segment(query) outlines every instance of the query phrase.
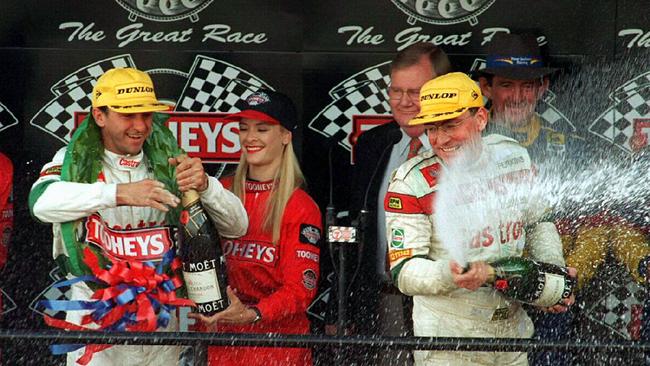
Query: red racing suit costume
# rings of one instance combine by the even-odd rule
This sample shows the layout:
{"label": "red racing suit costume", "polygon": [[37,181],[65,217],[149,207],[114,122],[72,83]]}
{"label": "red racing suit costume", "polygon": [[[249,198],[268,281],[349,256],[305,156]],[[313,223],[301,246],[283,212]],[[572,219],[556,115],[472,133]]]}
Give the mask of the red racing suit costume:
{"label": "red racing suit costume", "polygon": [[[114,230],[126,230],[154,227],[164,225],[165,212],[148,207],[116,206],[116,196],[117,184],[136,182],[146,179],[155,179],[142,152],[135,156],[122,156],[105,150],[102,162],[102,170],[96,183],[89,184],[60,181],[60,174],[66,148],[62,148],[55,155],[52,161],[46,164],[41,171],[39,179],[34,183],[32,190],[38,189],[39,185],[48,184],[47,188],[29,205],[36,218],[43,222],[53,223],[53,254],[55,258],[65,253],[66,249],[61,236],[61,223],[82,218],[97,213],[106,226]],[[241,202],[235,195],[225,189],[216,178],[209,177],[208,188],[200,194],[202,204],[223,237],[236,237],[242,235],[247,227],[247,218]],[[89,365],[115,366],[132,365],[177,365],[180,348],[171,346],[116,346],[95,354]],[[128,246],[116,243],[112,246],[102,248],[105,255],[114,259],[127,258],[131,260],[160,260],[168,248],[166,243],[164,248],[152,241],[147,245]],[[85,283],[81,282],[72,286],[72,300],[88,300],[93,292]],[[68,312],[66,320],[79,325],[84,311]],[[68,365],[74,365],[83,352],[83,348],[68,354]],[[165,331],[176,331],[176,320],[173,319]]]}
{"label": "red racing suit costume", "polygon": [[[13,166],[10,160],[4,155],[0,153],[0,269],[2,269],[6,263],[9,243],[13,229],[13,201],[12,197],[13,181]],[[0,303],[0,313],[2,313],[2,308]]]}
{"label": "red racing suit costume", "polygon": [[[433,203],[436,192],[439,174],[445,174],[445,166],[442,160],[431,152],[426,152],[404,163],[393,174],[385,201],[387,232],[391,272],[400,291],[414,298],[413,320],[415,336],[450,336],[473,337],[530,338],[533,333],[533,324],[519,303],[508,300],[490,287],[482,287],[475,291],[459,288],[454,284],[449,266],[450,254],[437,238],[434,230]],[[491,220],[482,232],[480,245],[471,246],[466,253],[468,262],[481,260],[490,262],[505,256],[521,256],[526,243],[530,245],[529,251],[533,257],[545,262],[563,265],[561,241],[553,223],[541,222],[526,236],[521,217],[507,215],[501,219]],[[489,179],[529,176],[531,166],[528,154],[515,140],[499,135],[491,135],[483,138],[480,157],[467,168],[469,172],[485,168],[487,162],[493,161],[496,168],[486,172]],[[527,365],[526,353],[455,352],[415,351],[415,365]],[[480,200],[480,195],[474,195],[475,199]]]}
{"label": "red racing suit costume", "polygon": [[[305,191],[297,188],[288,201],[284,211],[278,243],[272,244],[272,234],[262,230],[266,207],[272,188],[272,182],[246,181],[244,205],[249,216],[249,230],[242,238],[222,240],[222,247],[226,259],[228,282],[244,304],[257,307],[261,314],[261,321],[248,325],[233,325],[217,324],[217,331],[228,333],[254,333],[309,334],[309,323],[306,314],[306,309],[316,294],[319,272],[319,265],[321,230],[321,215],[318,207]],[[236,365],[294,366],[311,365],[311,353],[309,349],[299,348],[229,347],[209,347],[209,365]],[[232,178],[228,178],[223,181],[225,187],[232,186]]]}

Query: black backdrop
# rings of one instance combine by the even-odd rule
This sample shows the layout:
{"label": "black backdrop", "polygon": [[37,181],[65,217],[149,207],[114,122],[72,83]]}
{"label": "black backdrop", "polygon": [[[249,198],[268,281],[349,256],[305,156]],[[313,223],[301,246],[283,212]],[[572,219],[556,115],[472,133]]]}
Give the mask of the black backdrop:
{"label": "black backdrop", "polygon": [[[28,306],[53,281],[49,273],[53,268],[49,227],[31,219],[26,205],[27,194],[42,165],[68,141],[74,113],[89,109],[88,95],[96,76],[112,65],[132,65],[151,73],[160,97],[174,103],[177,111],[208,112],[204,126],[218,127],[220,114],[237,111],[236,101],[262,85],[288,93],[299,107],[303,123],[295,138],[312,195],[323,208],[328,200],[327,148],[332,145],[335,162],[335,201],[338,207],[345,202],[350,153],[355,136],[389,114],[384,90],[387,80],[387,63],[397,51],[415,41],[430,41],[447,50],[457,71],[467,71],[480,64],[482,49],[496,31],[535,32],[555,66],[563,67],[543,107],[570,121],[581,134],[609,142],[624,153],[630,153],[629,139],[647,112],[648,100],[641,91],[650,84],[650,4],[645,0],[590,1],[450,0],[431,1],[413,0],[304,1],[292,0],[115,0],[93,1],[71,0],[5,0],[0,4],[0,148],[15,164],[15,234],[10,247],[10,259],[0,278],[5,291],[18,305],[3,318],[3,328],[44,328],[41,317]],[[193,141],[187,129],[179,139],[184,146],[203,155],[213,174],[219,174],[234,155],[228,136],[221,133],[216,147],[200,141]],[[617,105],[640,96],[646,108],[626,117],[607,118]],[[12,351],[15,362],[28,362]]]}

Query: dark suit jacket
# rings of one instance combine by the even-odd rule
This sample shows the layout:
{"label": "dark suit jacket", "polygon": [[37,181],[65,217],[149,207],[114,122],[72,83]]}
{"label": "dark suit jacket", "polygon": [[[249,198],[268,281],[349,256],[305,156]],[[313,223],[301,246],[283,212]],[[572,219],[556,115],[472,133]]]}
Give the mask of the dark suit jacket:
{"label": "dark suit jacket", "polygon": [[[376,310],[382,285],[376,273],[375,267],[380,254],[377,249],[377,203],[382,178],[387,167],[391,152],[387,151],[380,161],[381,156],[388,146],[393,144],[391,131],[399,130],[399,126],[395,121],[391,121],[361,134],[354,150],[355,160],[350,188],[349,210],[351,219],[357,218],[359,211],[363,208],[366,191],[368,188],[367,211],[367,224],[364,229],[365,235],[363,248],[359,251],[356,247],[349,247],[347,253],[347,262],[346,275],[349,282],[357,267],[359,271],[354,282],[349,288],[347,319],[354,325],[358,334],[374,334],[378,330],[376,326],[377,322]],[[335,295],[330,304],[336,306],[337,301]],[[376,170],[375,178],[371,177]]]}

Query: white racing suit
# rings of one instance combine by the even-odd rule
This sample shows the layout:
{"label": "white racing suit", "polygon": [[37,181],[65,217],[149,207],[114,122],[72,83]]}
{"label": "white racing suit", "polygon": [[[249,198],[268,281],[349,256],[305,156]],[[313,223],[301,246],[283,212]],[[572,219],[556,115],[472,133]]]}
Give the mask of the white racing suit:
{"label": "white racing suit", "polygon": [[[60,181],[60,168],[63,163],[66,149],[62,148],[55,155],[52,161],[44,166],[38,180],[34,183],[32,190],[43,184],[48,185],[40,196],[30,202],[33,215],[42,222],[53,223],[53,254],[55,258],[67,252],[61,236],[61,223],[87,217],[92,214],[97,213],[106,227],[115,230],[127,230],[159,227],[165,224],[165,213],[150,207],[116,206],[116,196],[117,184],[135,182],[155,178],[142,152],[136,156],[121,156],[105,150],[102,163],[103,167],[96,183],[89,184]],[[201,202],[223,237],[238,237],[244,235],[247,229],[248,221],[246,213],[239,199],[233,194],[225,189],[217,179],[209,177],[208,189],[200,193]],[[133,345],[131,346],[114,346],[106,350],[95,353],[89,365],[114,366],[135,365],[178,365],[180,347],[172,346],[155,346]],[[102,247],[105,256],[116,259],[143,260],[160,260],[172,242],[151,240],[127,244],[126,240]],[[88,300],[93,292],[84,282],[79,282],[72,287],[72,300]],[[79,324],[86,311],[70,311],[67,315],[66,321]],[[84,352],[84,348],[68,354],[68,365],[76,365],[76,361]],[[177,331],[177,321],[174,316],[167,328],[160,331]]]}
{"label": "white racing suit", "polygon": [[[441,243],[434,232],[434,202],[439,178],[447,169],[442,160],[430,151],[407,161],[394,172],[385,201],[387,232],[391,272],[400,291],[414,298],[413,319],[415,336],[510,338],[530,338],[533,333],[533,324],[519,303],[508,300],[491,287],[482,287],[475,291],[459,288],[453,282],[449,265],[450,253]],[[480,261],[490,262],[502,257],[521,256],[526,242],[533,257],[541,261],[563,265],[561,241],[553,223],[541,222],[526,236],[522,216],[497,215],[488,219],[488,225],[475,230],[479,234],[466,251],[467,262]],[[467,171],[485,169],[486,161],[491,160],[492,169],[480,171],[495,181],[521,177],[530,177],[530,160],[527,152],[513,140],[499,135],[483,137],[480,157],[469,164]],[[421,351],[415,351],[415,365],[527,365],[526,353],[514,352],[503,353],[493,352]],[[480,200],[487,187],[479,186],[469,190],[471,199]],[[470,187],[472,181],[462,182]]]}

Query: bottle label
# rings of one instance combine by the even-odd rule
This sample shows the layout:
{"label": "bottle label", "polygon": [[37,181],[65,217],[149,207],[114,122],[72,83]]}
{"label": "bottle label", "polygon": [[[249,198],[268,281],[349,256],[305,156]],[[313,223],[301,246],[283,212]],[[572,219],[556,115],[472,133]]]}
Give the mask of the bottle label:
{"label": "bottle label", "polygon": [[538,298],[534,301],[534,305],[548,307],[555,305],[563,298],[563,294],[565,290],[565,276],[551,273],[543,273],[543,280],[540,278],[538,285],[543,287],[537,290],[541,290]]}
{"label": "bottle label", "polygon": [[221,293],[217,278],[217,274],[215,268],[200,272],[183,272],[183,274],[189,298],[196,302],[197,304],[202,303],[206,303],[221,300]]}

